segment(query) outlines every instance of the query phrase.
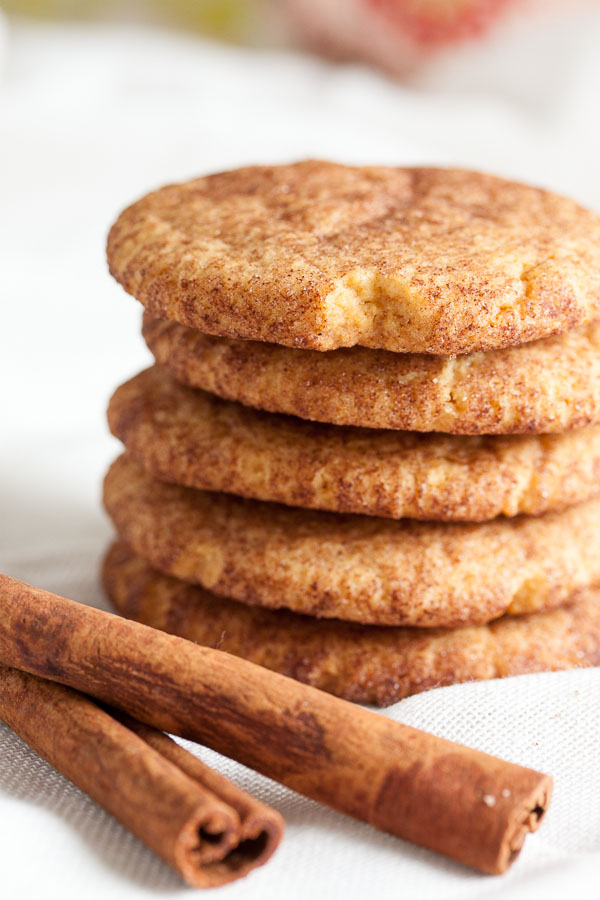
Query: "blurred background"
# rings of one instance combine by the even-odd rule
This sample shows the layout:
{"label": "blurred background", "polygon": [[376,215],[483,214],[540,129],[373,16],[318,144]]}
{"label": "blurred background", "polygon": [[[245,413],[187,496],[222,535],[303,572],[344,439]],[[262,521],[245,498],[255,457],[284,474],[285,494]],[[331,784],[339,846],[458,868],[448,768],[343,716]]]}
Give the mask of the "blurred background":
{"label": "blurred background", "polygon": [[257,47],[273,46],[306,47],[338,60],[362,59],[396,74],[405,75],[417,66],[448,50],[456,52],[494,34],[521,27],[533,19],[540,26],[544,19],[560,10],[572,15],[574,8],[584,6],[587,0],[125,0],[9,0],[3,4],[7,12],[37,18],[155,25],[188,30],[225,40]]}
{"label": "blurred background", "polygon": [[4,6],[8,12],[41,18],[70,19],[143,23],[183,28],[229,40],[261,46],[277,43],[305,44],[337,58],[363,58],[396,72],[403,72],[444,47],[455,47],[481,38],[507,22],[516,24],[533,15],[539,16],[561,7],[572,10],[579,0],[169,0],[80,0],[9,0]]}

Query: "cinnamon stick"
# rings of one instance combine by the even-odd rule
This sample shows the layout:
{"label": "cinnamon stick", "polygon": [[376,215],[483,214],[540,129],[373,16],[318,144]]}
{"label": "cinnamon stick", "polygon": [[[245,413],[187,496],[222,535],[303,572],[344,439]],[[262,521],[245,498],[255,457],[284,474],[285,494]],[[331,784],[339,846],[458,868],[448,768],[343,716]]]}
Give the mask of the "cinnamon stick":
{"label": "cinnamon stick", "polygon": [[175,743],[167,736],[120,713],[115,718],[87,697],[71,689],[12,668],[0,666],[0,718],[40,755],[88,794],[174,868],[189,885],[197,887],[216,887],[240,877],[267,860],[277,847],[283,831],[283,822],[279,814],[258,802]]}
{"label": "cinnamon stick", "polygon": [[71,685],[119,708],[154,727],[198,741],[269,776],[295,790],[397,836],[429,848],[482,871],[495,874],[503,872],[517,856],[527,833],[536,829],[547,808],[553,783],[550,777],[414,729],[237,658],[0,576],[0,662]]}

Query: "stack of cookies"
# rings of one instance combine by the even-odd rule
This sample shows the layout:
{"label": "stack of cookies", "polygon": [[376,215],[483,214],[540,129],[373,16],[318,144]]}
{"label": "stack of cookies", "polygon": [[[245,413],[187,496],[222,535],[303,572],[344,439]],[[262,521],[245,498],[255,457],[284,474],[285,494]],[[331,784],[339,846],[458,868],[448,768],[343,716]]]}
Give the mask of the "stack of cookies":
{"label": "stack of cookies", "polygon": [[105,506],[119,534],[104,563],[104,584],[118,611],[143,622],[246,658],[349,699],[383,705],[434,685],[600,663],[600,545],[600,217],[567,199],[510,181],[467,171],[418,168],[348,167],[320,161],[247,168],[206,177],[151,193],[122,213],[109,234],[108,255],[111,272],[145,307],[143,333],[157,363],[119,388],[109,404],[109,425],[126,449],[105,477]]}

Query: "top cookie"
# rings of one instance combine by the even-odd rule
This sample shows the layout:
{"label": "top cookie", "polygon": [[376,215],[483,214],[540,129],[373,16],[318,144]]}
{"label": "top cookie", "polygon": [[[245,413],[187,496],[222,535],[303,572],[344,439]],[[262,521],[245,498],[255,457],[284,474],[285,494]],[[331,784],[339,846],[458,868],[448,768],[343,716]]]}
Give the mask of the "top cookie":
{"label": "top cookie", "polygon": [[505,347],[566,331],[600,316],[600,217],[571,201],[546,191],[475,172],[426,168],[349,167],[327,162],[305,161],[293,165],[250,167],[208,176],[153,192],[124,211],[112,228],[108,240],[108,263],[115,278],[154,314],[211,334],[321,350],[357,345],[400,352],[454,354]]}

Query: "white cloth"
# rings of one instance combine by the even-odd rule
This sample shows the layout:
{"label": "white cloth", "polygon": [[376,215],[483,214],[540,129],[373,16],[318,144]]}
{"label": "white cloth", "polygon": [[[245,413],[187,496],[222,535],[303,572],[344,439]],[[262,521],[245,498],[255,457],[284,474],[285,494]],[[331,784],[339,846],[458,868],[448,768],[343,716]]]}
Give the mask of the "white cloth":
{"label": "white cloth", "polygon": [[[403,87],[359,66],[335,67],[308,57],[225,48],[190,38],[143,30],[11,24],[0,57],[0,289],[2,308],[2,351],[0,355],[0,570],[82,601],[103,605],[96,568],[111,531],[100,509],[100,476],[119,446],[107,433],[102,414],[111,388],[150,361],[139,334],[140,308],[109,279],[102,254],[106,229],[121,207],[154,185],[249,161],[278,161],[310,155],[356,161],[451,163],[478,167],[549,185],[600,209],[598,99],[600,92],[600,14],[591,12],[579,21],[496,38],[493,44],[432,65]],[[557,790],[546,821],[507,877],[488,879],[329,811],[205,750],[197,752],[282,811],[287,821],[287,837],[269,866],[221,892],[223,897],[269,900],[417,897],[421,900],[564,897],[567,891],[594,897],[600,868],[600,669],[446,688],[406,700],[386,712],[392,717],[554,774]],[[142,845],[0,726],[0,837],[3,898],[130,900],[139,896],[181,894],[179,880]]]}

